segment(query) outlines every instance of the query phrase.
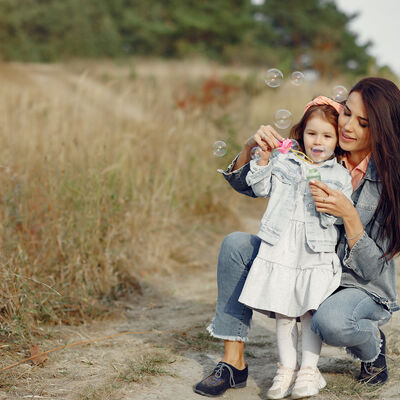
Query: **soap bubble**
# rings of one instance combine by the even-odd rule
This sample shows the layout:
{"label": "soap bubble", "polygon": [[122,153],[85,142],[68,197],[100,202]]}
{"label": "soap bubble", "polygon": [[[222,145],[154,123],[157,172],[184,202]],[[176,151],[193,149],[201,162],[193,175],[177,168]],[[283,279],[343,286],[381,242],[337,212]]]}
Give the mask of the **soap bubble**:
{"label": "soap bubble", "polygon": [[307,154],[314,163],[320,163],[329,159],[334,153],[334,151],[326,146],[321,145],[317,146],[312,146],[310,154]]}
{"label": "soap bubble", "polygon": [[278,87],[281,85],[283,79],[283,75],[281,71],[279,69],[273,68],[267,71],[266,75],[265,82],[268,86],[273,88]]}
{"label": "soap bubble", "polygon": [[227,152],[227,146],[225,142],[220,140],[217,140],[213,145],[213,152],[214,156],[219,157],[223,157]]}
{"label": "soap bubble", "polygon": [[296,86],[299,86],[304,82],[305,78],[304,74],[303,73],[299,71],[296,71],[291,74],[291,83]]}
{"label": "soap bubble", "polygon": [[279,109],[274,115],[274,124],[277,128],[281,129],[285,129],[292,125],[292,115],[290,111],[285,109]]}
{"label": "soap bubble", "polygon": [[257,146],[256,146],[252,148],[250,152],[251,159],[258,161],[260,159],[262,151],[261,147]]}
{"label": "soap bubble", "polygon": [[338,102],[342,102],[346,100],[348,96],[348,90],[343,86],[337,85],[339,86],[335,86],[332,90],[332,96],[334,100]]}
{"label": "soap bubble", "polygon": [[292,143],[291,148],[293,150],[299,151],[300,149],[300,147],[298,143],[295,139],[290,139]]}

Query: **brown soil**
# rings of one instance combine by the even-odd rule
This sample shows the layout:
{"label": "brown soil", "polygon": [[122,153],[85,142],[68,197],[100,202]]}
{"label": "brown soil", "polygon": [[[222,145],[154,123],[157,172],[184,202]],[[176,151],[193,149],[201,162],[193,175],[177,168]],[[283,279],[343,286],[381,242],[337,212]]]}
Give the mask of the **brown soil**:
{"label": "brown soil", "polygon": [[[204,253],[205,261],[187,270],[183,269],[178,276],[154,275],[143,279],[143,295],[123,304],[123,310],[119,319],[73,328],[62,328],[52,331],[53,339],[41,342],[41,350],[47,350],[61,344],[116,335],[128,331],[152,331],[144,334],[125,334],[85,345],[70,347],[50,354],[43,368],[25,363],[4,373],[1,379],[0,399],[126,399],[151,400],[155,399],[176,400],[199,400],[203,398],[192,392],[192,386],[214,368],[222,353],[222,346],[219,341],[211,340],[205,333],[205,327],[213,315],[216,298],[216,260],[219,246],[215,244]],[[358,371],[359,364],[350,359],[343,349],[323,346],[320,367],[329,384],[315,399],[400,399],[399,366],[399,346],[398,335],[400,331],[398,312],[384,330],[388,338],[389,353],[395,361],[389,360],[391,379],[382,389],[371,391],[355,383],[354,378]],[[265,399],[267,390],[271,383],[277,360],[273,320],[257,314],[254,319],[246,352],[250,375],[247,388],[230,390],[224,395],[224,399]],[[242,230],[253,232],[257,230],[258,220],[250,218],[242,221]],[[216,240],[222,241],[221,233]]]}

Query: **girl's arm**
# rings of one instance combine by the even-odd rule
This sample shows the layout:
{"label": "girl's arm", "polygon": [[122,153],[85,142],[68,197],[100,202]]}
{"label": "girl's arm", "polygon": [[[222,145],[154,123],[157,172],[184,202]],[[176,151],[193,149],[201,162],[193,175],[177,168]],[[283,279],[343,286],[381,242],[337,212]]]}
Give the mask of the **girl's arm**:
{"label": "girl's arm", "polygon": [[368,281],[376,279],[387,264],[387,260],[383,255],[387,246],[384,242],[374,240],[365,231],[360,218],[358,212],[351,202],[342,192],[331,189],[322,182],[314,181],[310,181],[310,188],[316,205],[317,211],[325,212],[336,216],[342,218],[348,247],[343,263],[363,279]]}
{"label": "girl's arm", "polygon": [[274,155],[272,158],[270,152],[264,151],[260,151],[260,158],[258,161],[254,160],[250,160],[250,169],[246,177],[246,181],[252,189],[254,193],[257,197],[269,197],[271,188],[272,168],[273,170],[274,161],[277,159]]}

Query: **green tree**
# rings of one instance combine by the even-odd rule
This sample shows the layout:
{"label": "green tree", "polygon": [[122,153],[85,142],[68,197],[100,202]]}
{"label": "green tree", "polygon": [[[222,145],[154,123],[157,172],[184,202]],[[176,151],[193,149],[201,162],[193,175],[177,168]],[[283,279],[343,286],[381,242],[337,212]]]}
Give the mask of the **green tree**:
{"label": "green tree", "polygon": [[362,46],[357,44],[357,36],[348,30],[348,23],[357,16],[341,13],[332,0],[267,0],[261,5],[254,4],[249,0],[25,0],[0,0],[0,57],[6,60],[41,61],[51,61],[71,57],[118,57],[128,55],[151,55],[165,57],[184,57],[192,55],[202,55],[216,60],[229,62],[234,61],[276,66],[287,72],[294,69],[314,68],[327,77],[345,73],[364,75],[374,63],[374,59],[368,55],[369,43]]}
{"label": "green tree", "polygon": [[356,15],[348,16],[337,9],[334,1],[308,0],[297,1],[293,0],[287,0],[283,2],[279,0],[268,0],[263,5],[258,7],[258,12],[265,16],[265,24],[269,24],[268,31],[273,33],[266,38],[261,32],[265,30],[264,23],[259,26],[256,36],[258,43],[265,41],[277,48],[286,48],[292,56],[291,68],[312,68],[320,71],[322,75],[337,75],[348,69],[348,63],[351,62],[354,73],[361,74],[366,72],[369,59],[367,52],[369,45],[359,46],[356,42],[357,36],[349,32],[347,28],[349,23]]}

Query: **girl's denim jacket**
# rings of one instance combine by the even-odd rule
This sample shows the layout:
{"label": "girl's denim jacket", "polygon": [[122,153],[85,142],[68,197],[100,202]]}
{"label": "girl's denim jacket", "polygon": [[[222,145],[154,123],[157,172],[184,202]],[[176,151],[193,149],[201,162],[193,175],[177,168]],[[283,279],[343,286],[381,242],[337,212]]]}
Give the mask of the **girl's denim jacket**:
{"label": "girl's denim jacket", "polygon": [[[272,245],[276,244],[294,212],[297,191],[299,182],[306,179],[304,175],[305,163],[292,153],[282,154],[274,151],[269,162],[266,166],[259,166],[255,160],[250,161],[250,169],[246,177],[246,181],[257,197],[269,197],[268,206],[262,219],[258,236],[265,241]],[[316,252],[334,252],[338,239],[338,231],[333,225],[338,218],[328,214],[317,212],[310,192],[307,188],[304,193],[304,207],[306,240],[309,247]],[[337,163],[335,158],[324,162],[318,168],[322,181],[334,190],[340,190],[350,198],[352,192],[351,177],[347,169]]]}
{"label": "girl's denim jacket", "polygon": [[[378,236],[379,228],[385,224],[380,215],[373,219],[380,197],[381,185],[375,162],[371,156],[365,176],[358,187],[353,193],[351,197],[361,219],[365,231],[350,250],[344,235],[345,231],[343,225],[339,226],[339,239],[336,250],[342,265],[342,271],[341,286],[358,288],[365,291],[376,301],[384,306],[391,312],[400,310],[396,289],[396,268],[394,260],[383,256],[388,247],[388,241]],[[252,197],[256,197],[252,189],[245,180],[250,168],[250,163],[232,172],[233,167],[236,161],[237,156],[225,171],[219,170],[232,187],[238,192]]]}

